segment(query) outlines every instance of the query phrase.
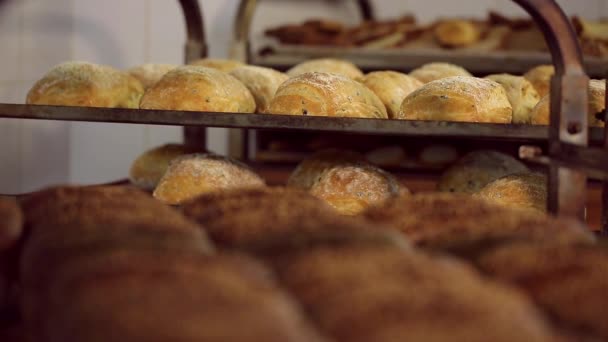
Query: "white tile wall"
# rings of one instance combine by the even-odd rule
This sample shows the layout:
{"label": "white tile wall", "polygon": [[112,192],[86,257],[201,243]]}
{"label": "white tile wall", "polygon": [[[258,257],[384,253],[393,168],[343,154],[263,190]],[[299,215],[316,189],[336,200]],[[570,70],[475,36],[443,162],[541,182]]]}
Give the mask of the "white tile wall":
{"label": "white tile wall", "polygon": [[[143,62],[182,63],[185,32],[181,11],[176,0],[1,0],[0,6],[0,102],[23,102],[27,91],[33,82],[54,64],[71,59],[86,60],[126,68]],[[0,193],[27,191],[46,185],[70,181],[82,183],[106,181],[124,177],[133,158],[144,149],[169,141],[181,140],[181,130],[174,127],[77,123],[35,122],[0,119]],[[520,14],[524,13],[511,1],[503,0],[373,0],[378,17],[392,17],[414,11],[421,20],[430,20],[438,16],[458,16],[485,15],[487,9],[495,9],[507,14]],[[358,21],[357,10],[352,1],[337,1],[315,0],[306,1],[260,0],[253,27],[254,35],[258,35],[264,28],[272,25],[302,20],[309,17],[350,18],[351,23]],[[211,56],[222,57],[226,55],[231,37],[234,14],[239,0],[207,0],[202,3]],[[592,19],[608,15],[608,4],[603,0],[558,0],[569,14],[578,14]],[[226,136],[224,130],[216,129],[209,132],[209,147],[221,153],[226,152]]]}

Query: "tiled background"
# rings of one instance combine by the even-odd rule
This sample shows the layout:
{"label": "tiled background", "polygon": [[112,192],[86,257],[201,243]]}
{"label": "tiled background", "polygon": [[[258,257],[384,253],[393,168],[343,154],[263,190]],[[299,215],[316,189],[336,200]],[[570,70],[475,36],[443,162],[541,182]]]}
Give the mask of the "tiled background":
{"label": "tiled background", "polygon": [[[146,62],[180,63],[183,57],[184,23],[176,0],[0,0],[0,102],[22,103],[30,86],[53,65],[68,60],[84,60],[126,68]],[[0,193],[29,191],[49,184],[71,182],[86,183],[113,180],[124,177],[133,158],[145,149],[169,141],[178,141],[181,137],[181,129],[161,126],[70,123],[0,119]],[[508,14],[523,14],[511,1],[503,0],[407,0],[375,0],[374,4],[379,17],[388,17],[412,11],[422,20],[429,20],[438,16],[483,16],[489,8]],[[265,26],[317,16],[338,18],[351,17],[356,20],[356,11],[352,1],[307,1],[263,0],[254,20],[254,32]],[[239,0],[201,0],[212,57],[224,57],[227,53],[236,7]],[[592,18],[608,15],[608,2],[601,0],[562,0],[561,3],[569,14],[577,14]],[[209,148],[221,153],[226,151],[226,135],[222,129],[211,130],[209,138]]]}

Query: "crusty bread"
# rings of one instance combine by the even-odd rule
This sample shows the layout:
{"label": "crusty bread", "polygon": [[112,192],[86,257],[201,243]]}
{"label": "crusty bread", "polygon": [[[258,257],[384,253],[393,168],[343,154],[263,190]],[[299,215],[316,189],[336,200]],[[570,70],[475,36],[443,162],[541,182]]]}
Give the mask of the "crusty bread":
{"label": "crusty bread", "polygon": [[370,90],[358,82],[346,77],[333,74],[313,72],[304,74],[291,78],[282,84],[278,89],[268,111],[269,113],[278,114],[344,117],[373,118],[388,118],[387,112],[381,100]]}
{"label": "crusty bread", "polygon": [[23,216],[21,210],[15,201],[11,199],[7,199],[0,197],[0,252],[7,250],[14,246],[21,236],[23,227]]}
{"label": "crusty bread", "polygon": [[483,271],[498,279],[521,288],[537,303],[558,326],[571,330],[578,338],[571,341],[604,341],[608,339],[608,324],[604,318],[608,301],[604,296],[597,296],[598,293],[606,293],[608,286],[606,279],[608,272],[608,253],[600,248],[591,246],[575,246],[514,244],[491,250],[478,258],[477,263]]}
{"label": "crusty bread", "polygon": [[364,76],[360,81],[377,95],[386,107],[389,118],[395,118],[398,114],[400,110],[401,104],[406,96],[423,85],[423,83],[412,77],[405,74],[393,71],[378,71],[376,72],[372,72]]}
{"label": "crusty bread", "polygon": [[[602,119],[604,118],[605,100],[605,93],[606,89],[605,81],[601,80],[590,80],[588,89],[589,93],[588,106],[588,122],[589,126],[604,127],[605,123]],[[543,97],[534,108],[531,114],[531,123],[537,125],[549,125],[550,119],[550,95]]]}
{"label": "crusty bread", "polygon": [[202,59],[196,60],[188,64],[198,66],[216,69],[217,70],[228,73],[237,68],[245,65],[244,63],[234,60],[222,59],[204,58]]}
{"label": "crusty bread", "polygon": [[169,64],[145,64],[131,68],[127,71],[130,75],[136,78],[141,82],[145,90],[151,87],[155,84],[168,72],[173,69],[177,67],[177,65]]}
{"label": "crusty bread", "polygon": [[287,182],[287,186],[308,190],[312,187],[314,183],[318,178],[320,174],[332,167],[340,165],[347,165],[364,161],[364,157],[360,154],[354,151],[334,149],[327,149],[315,153],[302,161],[291,174]]}
{"label": "crusty bread", "polygon": [[489,183],[473,195],[508,207],[545,212],[547,204],[547,178],[543,174],[528,172],[508,175],[500,178]]}
{"label": "crusty bread", "polygon": [[204,149],[196,146],[191,146],[180,144],[166,144],[147,151],[140,155],[133,163],[130,168],[129,177],[131,183],[142,189],[149,190],[153,190],[156,186],[166,171],[171,161],[177,157],[182,155],[196,153],[205,153]]}
{"label": "crusty bread", "polygon": [[180,110],[193,111],[228,112],[253,113],[256,107],[254,98],[246,87],[235,78],[224,72],[210,68],[198,66],[181,66],[170,71],[158,82],[152,87],[148,89],[141,100],[140,108],[147,109]]}
{"label": "crusty bread", "polygon": [[126,73],[107,66],[83,62],[66,62],[53,67],[43,78],[37,81],[27,94],[26,104],[53,105],[119,108],[137,108],[144,91],[142,84],[135,78]]}
{"label": "crusty bread", "polygon": [[550,65],[540,65],[529,70],[523,75],[534,87],[538,93],[541,98],[549,94],[550,88],[551,79],[555,72],[554,66]]}
{"label": "crusty bread", "polygon": [[312,72],[317,72],[335,74],[354,79],[360,78],[365,74],[355,65],[349,61],[330,58],[322,58],[320,59],[315,59],[300,63],[288,70],[286,74],[290,77],[293,77]]}
{"label": "crusty bread", "polygon": [[191,154],[178,157],[171,162],[167,171],[154,191],[153,196],[164,203],[176,205],[192,199],[199,195],[210,192],[236,188],[262,187],[266,184],[261,178],[245,165],[231,158],[210,154]]}
{"label": "crusty bread", "polygon": [[451,48],[455,48],[471,46],[479,41],[481,37],[481,33],[479,27],[469,20],[455,19],[443,20],[436,24],[433,31],[436,40],[444,47]]}
{"label": "crusty bread", "polygon": [[594,237],[586,226],[575,220],[551,217],[539,212],[509,208],[465,194],[443,193],[422,193],[414,195],[390,199],[383,205],[369,209],[363,216],[378,226],[391,227],[400,231],[413,243],[434,250],[453,253],[468,257],[488,248],[510,243],[514,241],[547,242],[562,244],[589,244],[595,241]]}
{"label": "crusty bread", "polygon": [[461,67],[453,64],[435,62],[431,63],[425,64],[411,71],[409,75],[417,79],[423,83],[427,83],[433,81],[448,77],[459,76],[472,76],[468,71]]}
{"label": "crusty bread", "polygon": [[473,193],[477,192],[487,184],[497,179],[507,175],[528,171],[528,169],[523,163],[508,155],[496,151],[488,150],[480,150],[471,152],[464,156],[442,174],[438,183],[438,191]]}
{"label": "crusty bread", "polygon": [[531,121],[531,113],[533,109],[541,99],[540,96],[534,87],[528,80],[523,77],[506,74],[496,74],[487,76],[486,78],[496,82],[505,88],[507,96],[513,108],[513,118],[512,123],[519,124],[529,124]]}
{"label": "crusty bread", "polygon": [[256,113],[263,113],[267,112],[271,101],[275,94],[278,87],[288,79],[287,75],[281,72],[268,68],[247,65],[239,67],[231,71],[230,74],[244,84],[249,90],[256,101]]}
{"label": "crusty bread", "polygon": [[513,115],[513,110],[503,86],[490,80],[464,76],[455,76],[433,81],[426,84],[406,97],[402,103],[400,112],[397,119],[417,120],[456,121],[465,122],[502,123],[511,123]]}

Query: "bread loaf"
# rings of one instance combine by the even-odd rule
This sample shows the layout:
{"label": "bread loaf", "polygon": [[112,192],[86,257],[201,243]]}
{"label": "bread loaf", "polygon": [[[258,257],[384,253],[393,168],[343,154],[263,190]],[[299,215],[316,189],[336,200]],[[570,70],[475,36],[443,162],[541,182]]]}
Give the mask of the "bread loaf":
{"label": "bread loaf", "polygon": [[136,78],[141,82],[145,90],[151,87],[155,84],[168,72],[173,69],[177,67],[177,65],[169,64],[145,64],[138,66],[134,67],[128,70],[128,73],[132,76]]}
{"label": "bread loaf", "polygon": [[395,118],[398,114],[400,110],[401,104],[406,96],[423,85],[420,81],[408,75],[392,71],[379,71],[375,72],[372,72],[364,76],[360,81],[377,95],[386,107],[389,118]]}
{"label": "bread loaf", "polygon": [[288,79],[287,75],[281,72],[268,68],[253,66],[241,66],[231,71],[230,74],[244,84],[249,90],[256,101],[256,113],[264,113],[268,111],[271,101],[280,85]]}
{"label": "bread loaf", "polygon": [[27,94],[26,104],[51,105],[118,108],[137,108],[144,91],[142,84],[135,78],[126,73],[107,66],[83,62],[66,62],[53,67],[43,78],[37,81]]}
{"label": "bread loaf", "polygon": [[204,149],[194,146],[190,146],[179,144],[167,144],[148,150],[138,157],[133,163],[130,169],[129,178],[131,182],[138,187],[147,190],[153,190],[156,186],[166,171],[171,161],[176,158],[182,155],[196,153],[205,153]]}
{"label": "bread loaf", "polygon": [[439,43],[441,45],[448,48],[455,48],[471,46],[479,41],[481,37],[481,33],[478,27],[472,22],[468,20],[456,19],[452,19],[450,20],[443,20],[436,24],[434,31],[435,38]]}
{"label": "bread loaf", "polygon": [[422,65],[422,66],[411,71],[409,75],[417,79],[423,83],[427,83],[433,81],[448,77],[459,76],[472,76],[468,71],[463,68],[459,66],[447,63],[441,63],[435,62]]}
{"label": "bread loaf", "polygon": [[438,191],[473,193],[477,192],[487,184],[497,179],[507,175],[529,171],[525,165],[511,156],[496,151],[488,150],[480,150],[471,152],[464,156],[456,163],[444,171],[439,180],[438,185]]}
{"label": "bread loaf", "polygon": [[271,102],[268,112],[275,114],[302,115],[340,117],[376,118],[388,118],[387,111],[380,99],[370,90],[361,84],[349,78],[333,74],[313,72],[315,73],[306,73],[289,79],[279,87],[274,98]]}
{"label": "bread loaf", "polygon": [[495,123],[511,123],[513,115],[513,110],[503,87],[494,81],[471,77],[457,76],[440,79],[426,84],[406,97],[402,104],[398,119],[472,122]]}
{"label": "bread loaf", "polygon": [[228,73],[239,67],[246,65],[244,63],[234,60],[221,59],[205,58],[202,59],[196,60],[190,63],[190,65],[199,66],[216,69],[217,70]]}
{"label": "bread loaf", "polygon": [[312,187],[320,174],[329,169],[335,166],[342,165],[356,164],[364,161],[364,157],[360,154],[354,151],[334,149],[326,149],[313,154],[301,162],[291,174],[288,179],[287,184],[288,186],[308,190]]}
{"label": "bread loaf", "polygon": [[245,165],[231,158],[210,154],[191,154],[178,157],[172,161],[167,171],[160,181],[153,194],[155,198],[167,204],[177,205],[192,199],[201,194],[235,188],[261,187],[266,185],[262,179]]}
{"label": "bread loaf", "polygon": [[360,78],[365,74],[355,65],[349,61],[330,58],[322,58],[320,59],[315,59],[300,63],[287,71],[287,76],[293,77],[308,73],[314,72],[327,73],[339,75],[349,78],[354,79]]}
{"label": "bread loaf", "polygon": [[499,204],[513,208],[545,212],[547,204],[547,177],[538,173],[525,172],[508,175],[493,181],[487,184],[474,195],[478,197]]}
{"label": "bread loaf", "polygon": [[151,109],[197,111],[251,113],[255,111],[255,100],[247,88],[235,78],[224,72],[211,68],[196,66],[181,66],[170,71],[158,82],[152,87],[148,89],[141,100],[140,109]]}
{"label": "bread loaf", "polygon": [[541,98],[549,94],[551,86],[550,88],[551,79],[555,72],[554,66],[550,65],[541,65],[531,69],[524,74],[524,78],[526,78],[534,87],[538,93]]}
{"label": "bread loaf", "polygon": [[[605,102],[605,80],[591,80],[588,89],[589,93],[588,106],[588,122],[589,126],[604,127],[605,123],[603,120],[604,118]],[[550,95],[543,97],[534,108],[531,114],[531,123],[537,125],[549,125],[550,121]]]}
{"label": "bread loaf", "polygon": [[486,78],[496,82],[505,88],[507,96],[513,108],[513,118],[512,122],[516,124],[527,124],[531,123],[531,114],[533,109],[540,100],[540,96],[532,84],[523,77],[506,74],[497,74],[487,76]]}

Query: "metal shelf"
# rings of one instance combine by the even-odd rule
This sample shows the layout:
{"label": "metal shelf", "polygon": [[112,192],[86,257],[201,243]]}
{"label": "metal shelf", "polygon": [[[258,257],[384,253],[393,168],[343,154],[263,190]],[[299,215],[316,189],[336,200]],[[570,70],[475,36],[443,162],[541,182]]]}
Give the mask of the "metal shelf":
{"label": "metal shelf", "polygon": [[[546,141],[549,136],[548,126],[449,122],[348,118],[259,114],[223,113],[185,111],[150,110],[110,108],[77,107],[10,104],[0,104],[0,118],[77,121],[187,126],[210,127],[269,129],[308,131],[322,131],[363,134],[403,136],[444,137],[471,139],[509,140],[526,142],[533,141]],[[590,135],[592,140],[602,141],[603,131],[599,128],[591,128]]]}

